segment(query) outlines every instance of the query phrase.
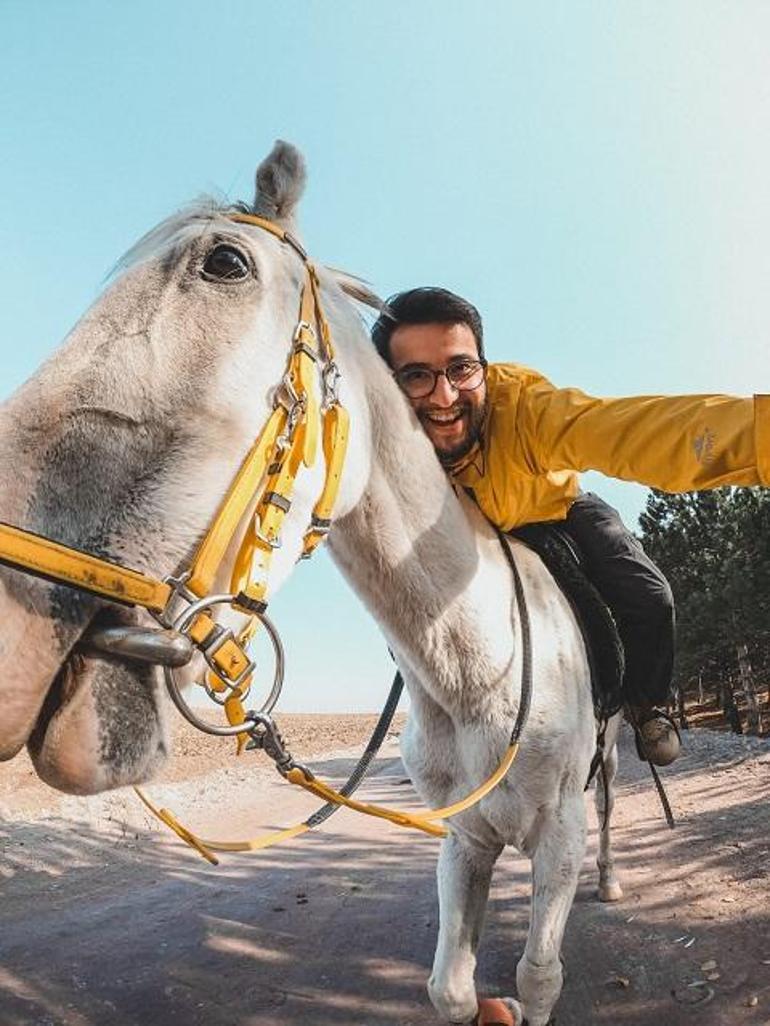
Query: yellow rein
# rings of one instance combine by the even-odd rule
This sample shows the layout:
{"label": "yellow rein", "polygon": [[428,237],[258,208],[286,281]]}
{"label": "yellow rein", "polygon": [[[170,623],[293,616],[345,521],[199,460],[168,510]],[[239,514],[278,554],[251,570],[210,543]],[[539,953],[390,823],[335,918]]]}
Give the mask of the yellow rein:
{"label": "yellow rein", "polygon": [[[278,225],[253,215],[234,213],[230,219],[264,229],[292,247],[303,260],[306,270],[298,321],[282,386],[290,400],[278,402],[233,480],[187,572],[177,580],[162,580],[90,555],[10,525],[0,524],[0,563],[125,604],[145,608],[161,620],[182,587],[195,600],[210,595],[219,567],[249,507],[256,502],[255,513],[250,518],[231,573],[232,607],[252,617],[237,637],[228,636],[214,644],[220,629],[205,607],[194,615],[186,631],[199,650],[211,652],[205,656],[211,668],[207,683],[211,690],[227,695],[223,705],[231,726],[245,725],[238,737],[239,752],[250,736],[242,699],[248,689],[253,667],[246,650],[258,618],[266,609],[270,565],[301,465],[313,466],[320,446],[325,459],[325,480],[304,537],[302,555],[309,558],[328,532],[339,488],[349,435],[349,417],[336,395],[336,380],[327,387],[326,374],[337,374],[330,331],[321,306],[317,272],[300,245]],[[416,814],[353,800],[313,776],[305,767],[292,764],[283,774],[288,781],[327,801],[438,837],[447,834],[440,822],[473,806],[500,783],[516,756],[519,743],[512,742],[494,773],[467,797],[448,806]],[[255,851],[313,829],[308,821],[246,842],[202,840],[179,823],[170,811],[159,808],[139,789],[135,789],[148,808],[205,858],[216,864],[215,851]],[[316,370],[323,360],[324,408],[319,404],[314,385]]]}
{"label": "yellow rein", "polygon": [[[347,797],[316,778],[308,776],[305,768],[295,767],[286,774],[286,779],[326,801],[341,805],[360,813],[384,819],[398,826],[416,829],[433,836],[444,837],[448,831],[439,823],[472,807],[493,790],[504,778],[518,753],[519,743],[515,742],[508,746],[499,765],[486,781],[464,798],[448,806],[416,814],[371,803],[363,803]],[[313,830],[312,824],[307,820],[287,828],[242,841],[226,841],[201,838],[180,823],[172,812],[155,804],[139,788],[134,789],[150,811],[211,864],[217,865],[219,861],[214,853],[234,853],[255,852]]]}

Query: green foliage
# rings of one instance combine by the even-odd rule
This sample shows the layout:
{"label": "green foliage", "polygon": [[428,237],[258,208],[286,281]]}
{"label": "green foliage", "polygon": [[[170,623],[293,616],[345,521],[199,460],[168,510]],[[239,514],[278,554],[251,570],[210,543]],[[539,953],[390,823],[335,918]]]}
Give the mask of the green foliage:
{"label": "green foliage", "polygon": [[745,644],[758,683],[770,675],[770,488],[721,488],[713,491],[679,494],[651,491],[640,519],[642,542],[648,554],[666,574],[675,596],[677,615],[677,650],[676,679],[684,689],[700,676],[714,683],[738,674],[737,646]]}

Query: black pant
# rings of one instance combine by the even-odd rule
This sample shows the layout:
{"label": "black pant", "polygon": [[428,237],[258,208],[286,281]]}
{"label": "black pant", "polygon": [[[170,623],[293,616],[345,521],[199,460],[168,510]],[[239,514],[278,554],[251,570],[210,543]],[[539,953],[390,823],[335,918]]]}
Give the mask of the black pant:
{"label": "black pant", "polygon": [[577,497],[561,525],[576,543],[583,557],[584,570],[613,613],[625,651],[626,665],[623,690],[626,700],[634,704],[664,704],[668,699],[673,668],[675,615],[673,597],[669,584],[660,570],[647,556],[641,544],[623,523],[617,511],[593,493],[584,493]]}

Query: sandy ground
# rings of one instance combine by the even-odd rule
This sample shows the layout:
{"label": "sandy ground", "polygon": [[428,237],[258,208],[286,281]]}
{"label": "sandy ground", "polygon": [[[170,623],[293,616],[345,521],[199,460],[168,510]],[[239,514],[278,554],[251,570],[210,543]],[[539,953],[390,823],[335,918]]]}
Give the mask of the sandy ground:
{"label": "sandy ground", "polygon": [[[0,771],[0,1026],[265,1026],[275,1024],[333,1026],[413,1026],[436,1023],[424,990],[436,938],[435,841],[342,811],[318,831],[256,856],[224,856],[221,867],[211,868],[152,821],[130,791],[84,799],[57,795],[39,783],[22,757]],[[563,948],[568,975],[557,1013],[558,1026],[727,1026],[770,1022],[770,742],[698,730],[686,733],[686,752],[664,778],[679,823],[673,832],[665,827],[650,780],[624,738],[614,843],[626,896],[619,904],[603,905],[595,900],[595,827]],[[286,786],[252,755],[236,761],[231,745],[184,731],[178,736],[175,759],[151,792],[196,830],[225,837],[246,836],[302,820],[318,803]],[[515,964],[524,943],[528,899],[527,864],[506,853],[495,877],[477,976],[482,994],[514,993]],[[350,770],[353,751],[367,736],[375,717],[283,716],[280,723],[293,751],[337,783]],[[402,806],[414,799],[391,737],[361,793]]]}
{"label": "sandy ground", "polygon": [[[245,765],[250,773],[257,772],[271,777],[275,772],[264,757],[256,766],[253,758],[245,755],[235,759],[236,742],[204,734],[177,717],[174,727],[173,755],[156,782],[161,785],[179,783],[215,774],[237,783]],[[376,724],[379,716],[360,714],[284,714],[276,717],[276,722],[291,752],[301,761],[343,750],[363,748]],[[40,817],[57,810],[75,808],[82,811],[90,807],[96,815],[105,802],[104,798],[81,800],[59,795],[37,779],[28,756],[24,752],[11,762],[0,766],[0,818]],[[406,716],[397,712],[392,725],[393,737],[397,736]],[[129,793],[118,792],[118,801],[133,801]]]}

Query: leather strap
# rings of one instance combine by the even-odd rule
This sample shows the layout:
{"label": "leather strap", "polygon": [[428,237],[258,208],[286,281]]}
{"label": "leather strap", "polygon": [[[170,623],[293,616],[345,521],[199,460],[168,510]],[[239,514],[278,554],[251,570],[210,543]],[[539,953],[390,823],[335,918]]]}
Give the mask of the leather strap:
{"label": "leather strap", "polygon": [[172,590],[169,585],[139,572],[77,550],[28,531],[6,524],[0,524],[0,562],[15,569],[22,569],[37,577],[111,599],[119,604],[142,607],[154,612],[161,612],[166,606]]}

